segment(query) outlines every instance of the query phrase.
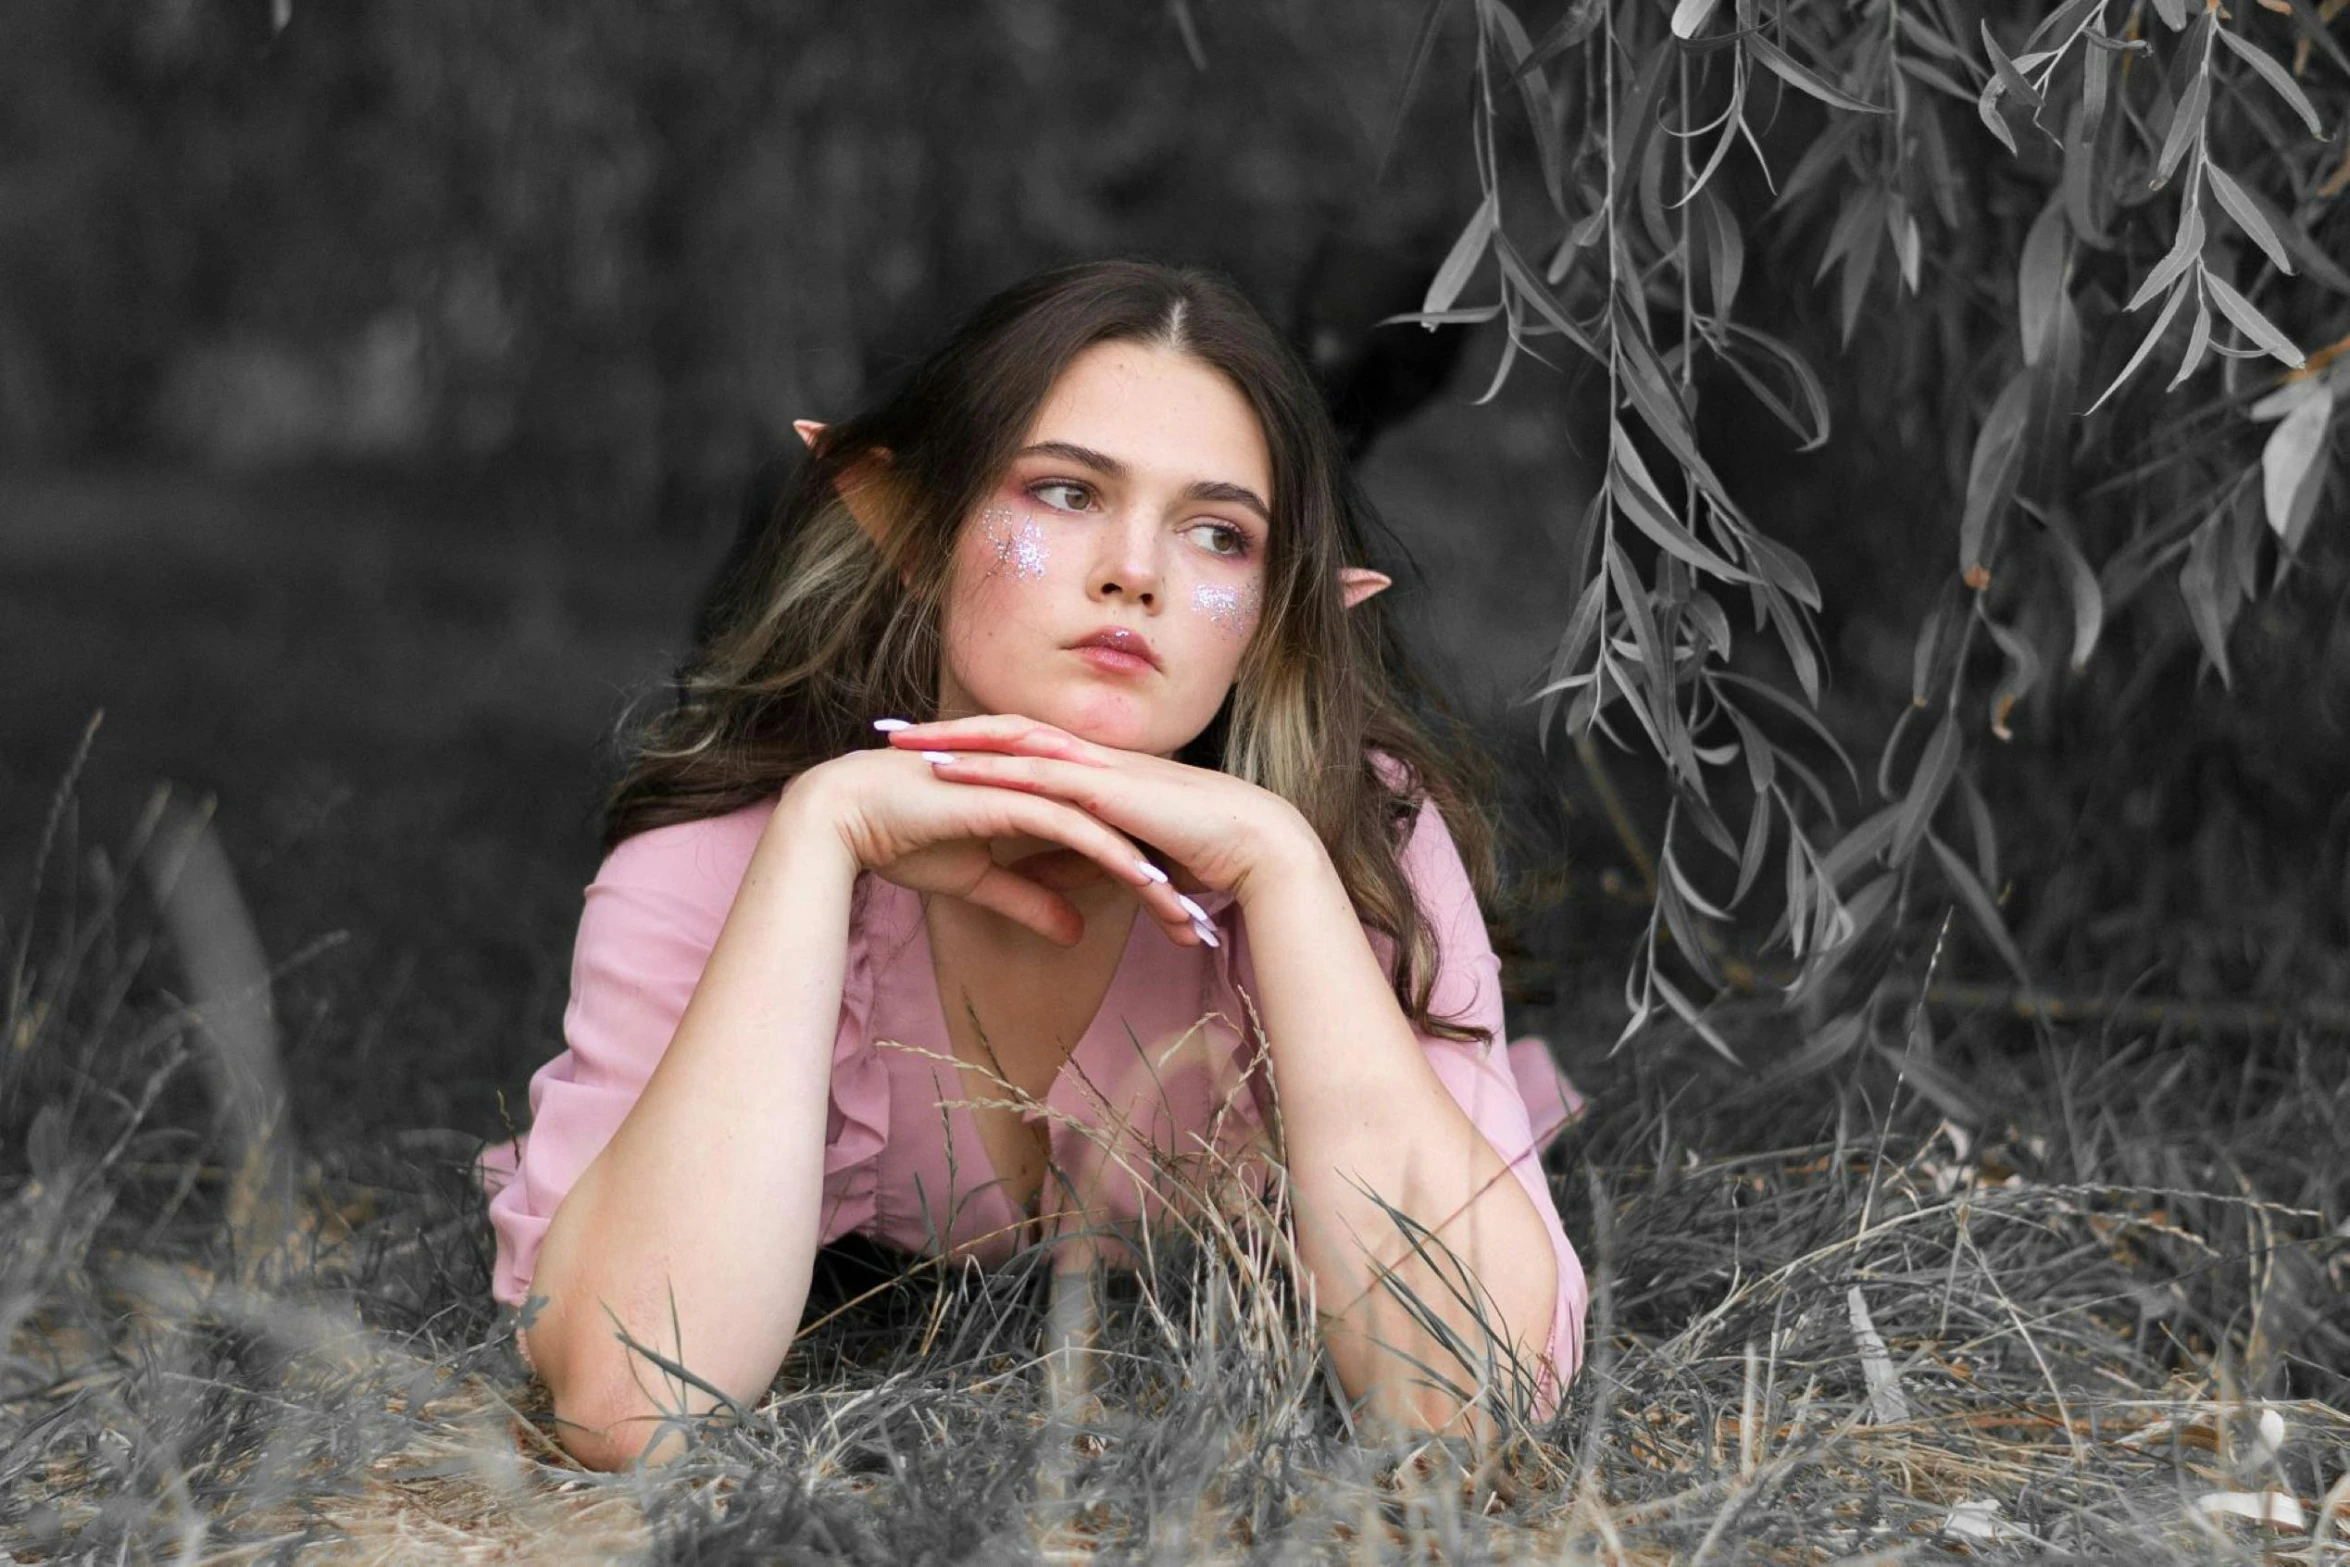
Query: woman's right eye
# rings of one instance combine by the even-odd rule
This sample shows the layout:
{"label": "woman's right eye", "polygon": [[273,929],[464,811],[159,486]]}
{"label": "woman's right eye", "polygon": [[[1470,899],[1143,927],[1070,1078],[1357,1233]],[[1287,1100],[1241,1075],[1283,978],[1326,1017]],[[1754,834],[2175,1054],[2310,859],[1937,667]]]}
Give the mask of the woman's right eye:
{"label": "woman's right eye", "polygon": [[[1070,481],[1048,481],[1032,486],[1029,493],[1058,510],[1076,511],[1085,509],[1085,501],[1090,498],[1090,491],[1083,485]],[[1056,493],[1077,498],[1067,505],[1055,499]]]}

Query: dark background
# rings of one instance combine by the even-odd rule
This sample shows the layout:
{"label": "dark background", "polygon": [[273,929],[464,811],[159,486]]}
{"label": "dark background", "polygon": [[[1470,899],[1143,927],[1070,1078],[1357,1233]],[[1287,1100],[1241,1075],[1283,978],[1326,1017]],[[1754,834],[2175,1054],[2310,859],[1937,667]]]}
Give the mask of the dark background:
{"label": "dark background", "polygon": [[[0,870],[18,899],[42,818],[92,713],[105,717],[77,786],[70,855],[117,854],[155,786],[208,798],[274,959],[348,933],[282,976],[276,993],[299,1119],[310,1138],[416,1123],[492,1132],[558,1036],[579,890],[595,870],[595,814],[631,707],[661,700],[755,470],[790,443],[789,419],[844,415],[984,295],[1043,265],[1119,252],[1220,266],[1325,361],[1360,358],[1379,315],[1411,307],[1478,195],[1468,139],[1466,37],[1441,38],[1426,94],[1398,116],[1418,6],[931,4],[299,5],[281,33],[261,5],[17,0],[0,17],[0,807]],[[1444,388],[1378,437],[1364,471],[1391,527],[1392,603],[1429,668],[1509,761],[1512,870],[1559,910],[1569,842],[1608,856],[1519,706],[1572,602],[1568,543],[1583,499],[1570,380],[1527,360],[1483,407],[1499,338],[1452,334]],[[1535,989],[1612,992],[1641,913],[1600,898],[1534,956]]]}

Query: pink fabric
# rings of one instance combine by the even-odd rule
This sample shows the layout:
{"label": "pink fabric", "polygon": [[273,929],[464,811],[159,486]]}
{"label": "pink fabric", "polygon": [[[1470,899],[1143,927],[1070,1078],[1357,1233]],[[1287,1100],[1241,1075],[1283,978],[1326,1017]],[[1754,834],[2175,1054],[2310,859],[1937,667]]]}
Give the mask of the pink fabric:
{"label": "pink fabric", "polygon": [[[508,1305],[524,1302],[542,1236],[562,1197],[617,1130],[664,1050],[697,982],[771,809],[763,803],[724,816],[637,834],[611,853],[588,890],[576,944],[563,1050],[531,1079],[531,1132],[482,1156],[497,1244],[493,1294]],[[1043,1100],[1022,1119],[1048,1121],[1051,1166],[1040,1201],[1046,1211],[1082,1209],[1065,1227],[1106,1231],[1105,1254],[1114,1261],[1145,1219],[1161,1214],[1153,1166],[1217,1156],[1237,1163],[1264,1136],[1269,1064],[1251,1060],[1249,1012],[1239,995],[1257,993],[1243,916],[1228,893],[1195,893],[1226,938],[1221,949],[1180,948],[1139,915],[1102,1007]],[[999,1187],[967,1099],[1011,1097],[1002,1089],[975,1095],[961,1085],[939,998],[918,895],[868,873],[855,883],[839,1028],[834,1042],[822,1202],[822,1244],[856,1232],[917,1254],[959,1250],[993,1266],[1015,1254],[1024,1213]],[[1420,1035],[1420,1043],[1440,1080],[1510,1166],[1542,1218],[1557,1257],[1558,1295],[1536,1393],[1536,1418],[1548,1419],[1580,1362],[1587,1289],[1540,1167],[1540,1155],[1583,1104],[1535,1036],[1495,1049]],[[1402,864],[1441,946],[1432,1012],[1499,1039],[1503,1020],[1499,968],[1453,838],[1432,803],[1422,806]],[[1393,944],[1370,936],[1383,963]]]}

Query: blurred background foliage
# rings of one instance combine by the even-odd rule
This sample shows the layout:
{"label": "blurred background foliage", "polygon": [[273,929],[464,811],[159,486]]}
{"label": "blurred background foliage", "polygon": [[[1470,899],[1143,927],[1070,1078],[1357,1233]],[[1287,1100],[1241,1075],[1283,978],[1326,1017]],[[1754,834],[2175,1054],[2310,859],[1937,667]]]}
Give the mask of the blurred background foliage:
{"label": "blurred background foliage", "polygon": [[731,510],[748,472],[798,416],[838,414],[1000,282],[1055,261],[1122,249],[1219,263],[1278,308],[1324,234],[1360,221],[1409,249],[1458,219],[1454,169],[1416,158],[1370,210],[1372,123],[1401,75],[1409,26],[1372,8],[1220,7],[1211,60],[1195,19],[1157,4],[1074,8],[1041,0],[837,6],[599,0],[564,6],[305,7],[276,33],[263,6],[219,0],[26,1],[0,21],[7,200],[0,241],[0,337],[10,369],[0,405],[0,449],[12,459],[70,460],[165,445],[225,464],[400,454],[538,462],[575,475],[610,523],[693,526]]}
{"label": "blurred background foliage", "polygon": [[1713,1042],[1813,1067],[1877,1055],[1964,1110],[1964,1083],[1933,1075],[1936,1043],[2054,1005],[2219,1049],[2289,1023],[2340,1029],[2350,984],[2350,703],[2335,356],[2350,330],[2350,91],[2339,0],[1759,3],[1755,0],[1467,0],[787,5],[736,0],[350,6],[246,0],[13,0],[0,17],[0,643],[11,670],[0,815],[30,822],[93,706],[113,710],[88,791],[164,775],[215,794],[274,952],[347,924],[364,938],[286,985],[309,1115],[385,1114],[347,1096],[389,1030],[428,1119],[471,1122],[553,1048],[596,785],[593,748],[627,698],[657,695],[754,475],[805,418],[853,407],[980,297],[1043,264],[1120,251],[1224,267],[1290,329],[1352,410],[1371,488],[1420,575],[1389,599],[1506,766],[1522,884],[1513,1006],[1573,1058],[1633,1023],[1657,1052]]}

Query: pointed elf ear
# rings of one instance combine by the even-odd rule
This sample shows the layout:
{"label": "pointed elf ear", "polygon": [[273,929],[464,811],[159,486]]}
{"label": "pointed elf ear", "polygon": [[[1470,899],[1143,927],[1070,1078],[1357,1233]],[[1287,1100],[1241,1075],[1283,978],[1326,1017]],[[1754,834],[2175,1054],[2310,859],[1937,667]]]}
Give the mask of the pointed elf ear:
{"label": "pointed elf ear", "polygon": [[1345,607],[1350,609],[1392,585],[1392,579],[1385,574],[1365,568],[1353,567],[1341,567],[1339,575]]}
{"label": "pointed elf ear", "polygon": [[[885,546],[886,516],[882,502],[885,498],[883,487],[875,482],[883,478],[890,454],[884,449],[876,448],[873,453],[855,463],[843,477],[840,493],[853,518],[877,546]],[[827,425],[823,422],[796,418],[791,426],[812,452]]]}

